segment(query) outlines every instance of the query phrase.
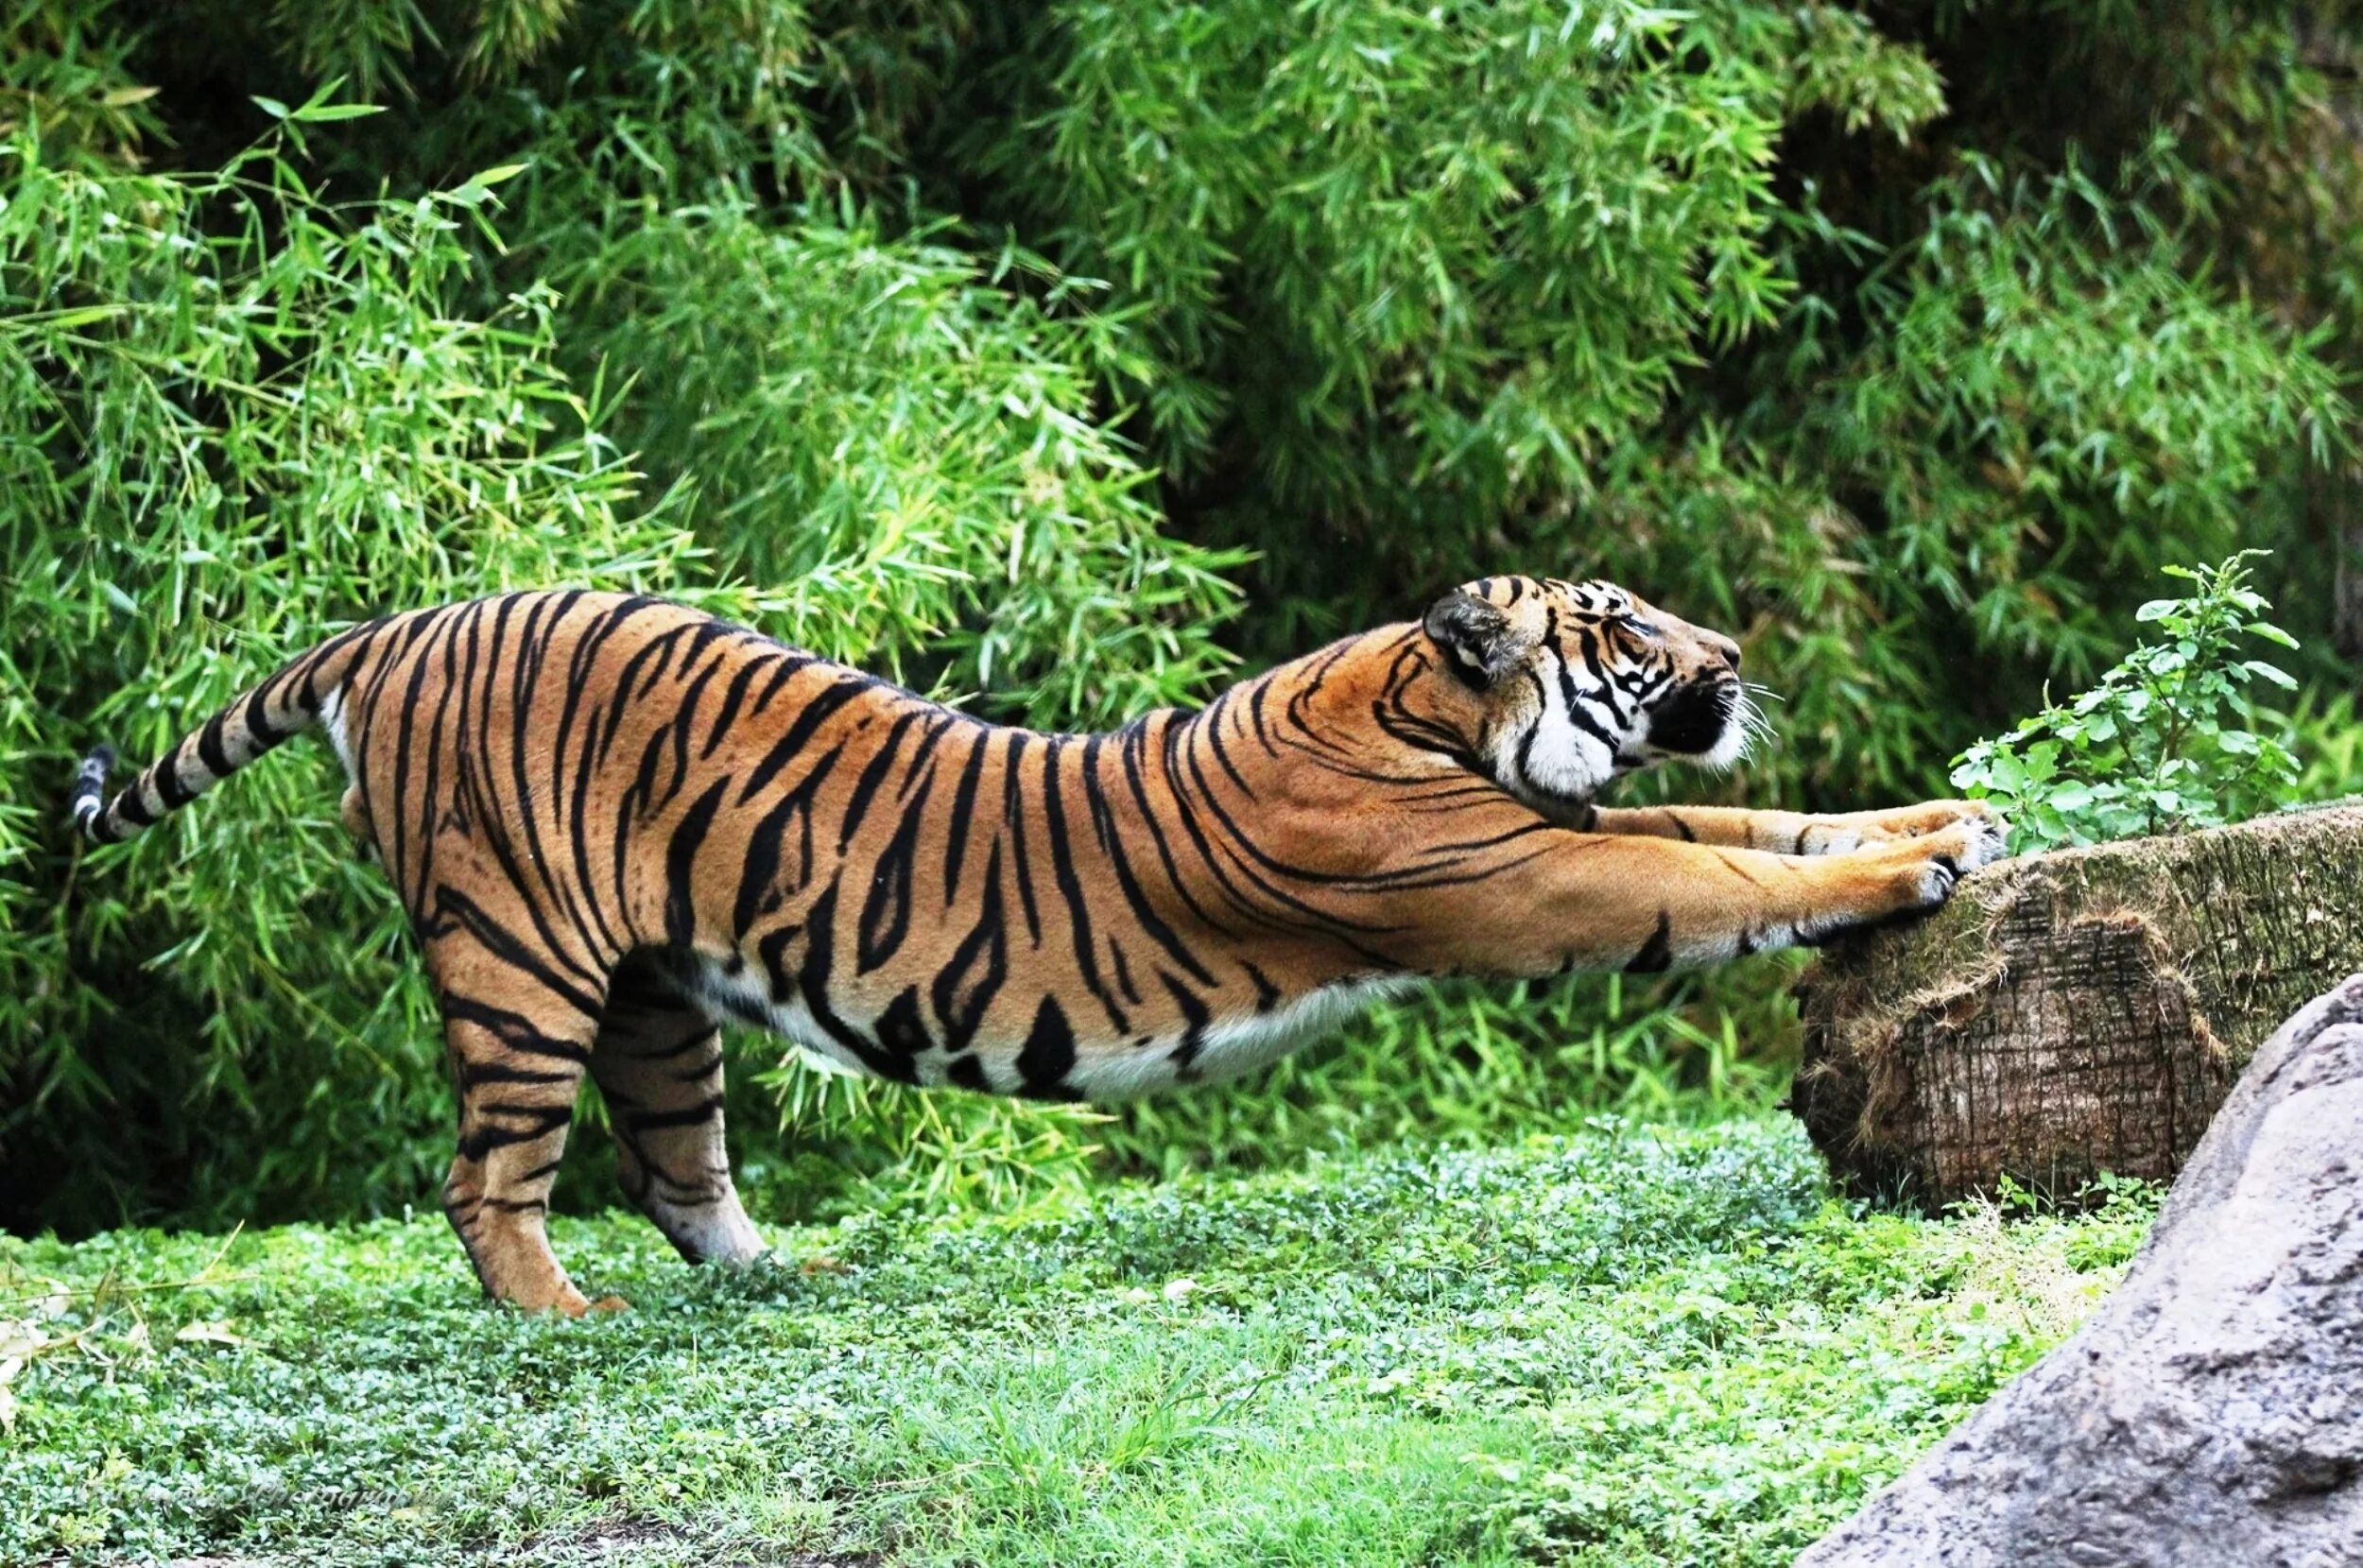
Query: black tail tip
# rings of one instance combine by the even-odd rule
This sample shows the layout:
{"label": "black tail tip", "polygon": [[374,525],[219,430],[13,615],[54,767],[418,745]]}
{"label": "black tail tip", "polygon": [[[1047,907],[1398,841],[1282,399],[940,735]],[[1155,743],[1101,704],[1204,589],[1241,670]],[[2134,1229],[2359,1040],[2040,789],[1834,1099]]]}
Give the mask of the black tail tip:
{"label": "black tail tip", "polygon": [[103,745],[96,748],[83,759],[68,801],[68,815],[76,828],[95,841],[104,842],[110,840],[103,820],[103,801],[107,773],[114,759],[113,749]]}

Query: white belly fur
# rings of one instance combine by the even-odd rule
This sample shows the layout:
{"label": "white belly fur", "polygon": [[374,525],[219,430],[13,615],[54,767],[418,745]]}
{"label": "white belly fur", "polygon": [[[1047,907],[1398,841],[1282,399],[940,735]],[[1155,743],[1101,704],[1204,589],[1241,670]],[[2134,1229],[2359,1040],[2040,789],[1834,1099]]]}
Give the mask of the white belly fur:
{"label": "white belly fur", "polygon": [[[1393,977],[1341,981],[1265,1012],[1216,1020],[1205,1026],[1186,1081],[1217,1082],[1258,1070],[1284,1057],[1380,998],[1406,988],[1412,981]],[[807,1063],[822,1071],[862,1077],[873,1076],[858,1057],[822,1028],[801,997],[775,1002],[756,972],[743,968],[733,974],[724,960],[701,955],[689,975],[694,997],[717,1023],[739,1023],[759,1015],[770,1029],[795,1045]],[[1091,1100],[1119,1100],[1151,1093],[1185,1081],[1174,1060],[1180,1036],[1153,1037],[1148,1043],[1078,1038],[1068,1085]],[[1017,1043],[977,1050],[991,1089],[1007,1093],[1022,1088],[1016,1066]],[[943,1084],[953,1057],[938,1047],[920,1054],[915,1066],[922,1084]],[[839,1009],[847,1024],[868,1035],[876,1021]]]}
{"label": "white belly fur", "polygon": [[[1189,1082],[1219,1082],[1259,1070],[1285,1057],[1383,997],[1414,983],[1401,978],[1349,980],[1328,986],[1261,1014],[1250,1013],[1209,1023],[1191,1066]],[[1143,1046],[1128,1042],[1093,1045],[1078,1042],[1078,1062],[1068,1080],[1091,1100],[1122,1100],[1160,1090],[1183,1081],[1172,1060],[1180,1040],[1176,1036]]]}

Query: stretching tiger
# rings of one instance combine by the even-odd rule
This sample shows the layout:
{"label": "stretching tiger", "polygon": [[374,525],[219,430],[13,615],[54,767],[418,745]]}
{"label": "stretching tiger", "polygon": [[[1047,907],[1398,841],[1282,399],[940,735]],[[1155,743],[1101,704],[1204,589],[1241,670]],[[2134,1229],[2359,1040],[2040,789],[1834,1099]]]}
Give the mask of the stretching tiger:
{"label": "stretching tiger", "polygon": [[443,1016],[460,1123],[443,1203],[489,1295],[534,1310],[592,1308],[546,1245],[544,1207],[586,1069],[608,1102],[627,1193],[688,1259],[745,1263],[766,1246],[735,1196],[724,1146],[718,1020],[768,1026],[829,1063],[887,1079],[1055,1098],[1111,1097],[1242,1073],[1272,1060],[1371,991],[1415,976],[1663,970],[1802,942],[1941,904],[1958,877],[2001,853],[1992,818],[1968,801],[1823,818],[1717,808],[1613,810],[1593,802],[1613,777],[1672,756],[1724,767],[1741,751],[1749,716],[1734,644],[1605,584],[1500,577],[1448,593],[1422,619],[1356,635],[1235,686],[1199,713],[1158,711],[1112,734],[1075,736],[996,727],[677,604],[592,592],[526,592],[385,617],[319,646],[236,700],[103,806],[107,749],[84,763],[71,810],[90,840],[121,840],[302,729],[323,727],[349,773],[344,821],[381,859],[412,920]]}

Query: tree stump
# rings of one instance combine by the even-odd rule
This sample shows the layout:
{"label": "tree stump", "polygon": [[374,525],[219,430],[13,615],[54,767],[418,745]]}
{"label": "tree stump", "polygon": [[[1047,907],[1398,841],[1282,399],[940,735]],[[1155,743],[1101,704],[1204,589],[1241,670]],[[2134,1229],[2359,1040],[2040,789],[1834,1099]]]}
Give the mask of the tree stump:
{"label": "tree stump", "polygon": [[1904,1476],[1798,1559],[1801,1568],[2353,1568],[2363,1561],[2363,974],[2297,1013],[2260,1051],[2191,1158],[2123,1283],[2078,1333],[2009,1385]]}
{"label": "tree stump", "polygon": [[1797,985],[1806,1044],[1790,1103],[1844,1186],[1859,1195],[1938,1205],[1993,1190],[2003,1176],[2061,1200],[2102,1172],[2167,1180],[2179,1170],[2255,1048],[2296,1005],[2363,966],[2363,806],[2342,805],[2283,813],[2234,826],[2005,861],[1963,880],[1949,905],[1925,922],[1845,939],[1830,947]]}

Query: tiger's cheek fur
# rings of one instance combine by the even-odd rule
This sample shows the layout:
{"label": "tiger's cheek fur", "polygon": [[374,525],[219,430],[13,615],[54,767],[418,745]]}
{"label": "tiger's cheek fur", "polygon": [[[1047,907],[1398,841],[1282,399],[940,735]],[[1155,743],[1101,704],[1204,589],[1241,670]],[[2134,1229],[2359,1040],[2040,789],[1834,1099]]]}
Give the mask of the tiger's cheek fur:
{"label": "tiger's cheek fur", "polygon": [[1513,793],[1538,805],[1590,800],[1613,778],[1617,753],[1613,738],[1579,699],[1571,702],[1561,679],[1564,668],[1553,658],[1542,668],[1523,672],[1520,681],[1525,698],[1494,720],[1491,750],[1494,777]]}

